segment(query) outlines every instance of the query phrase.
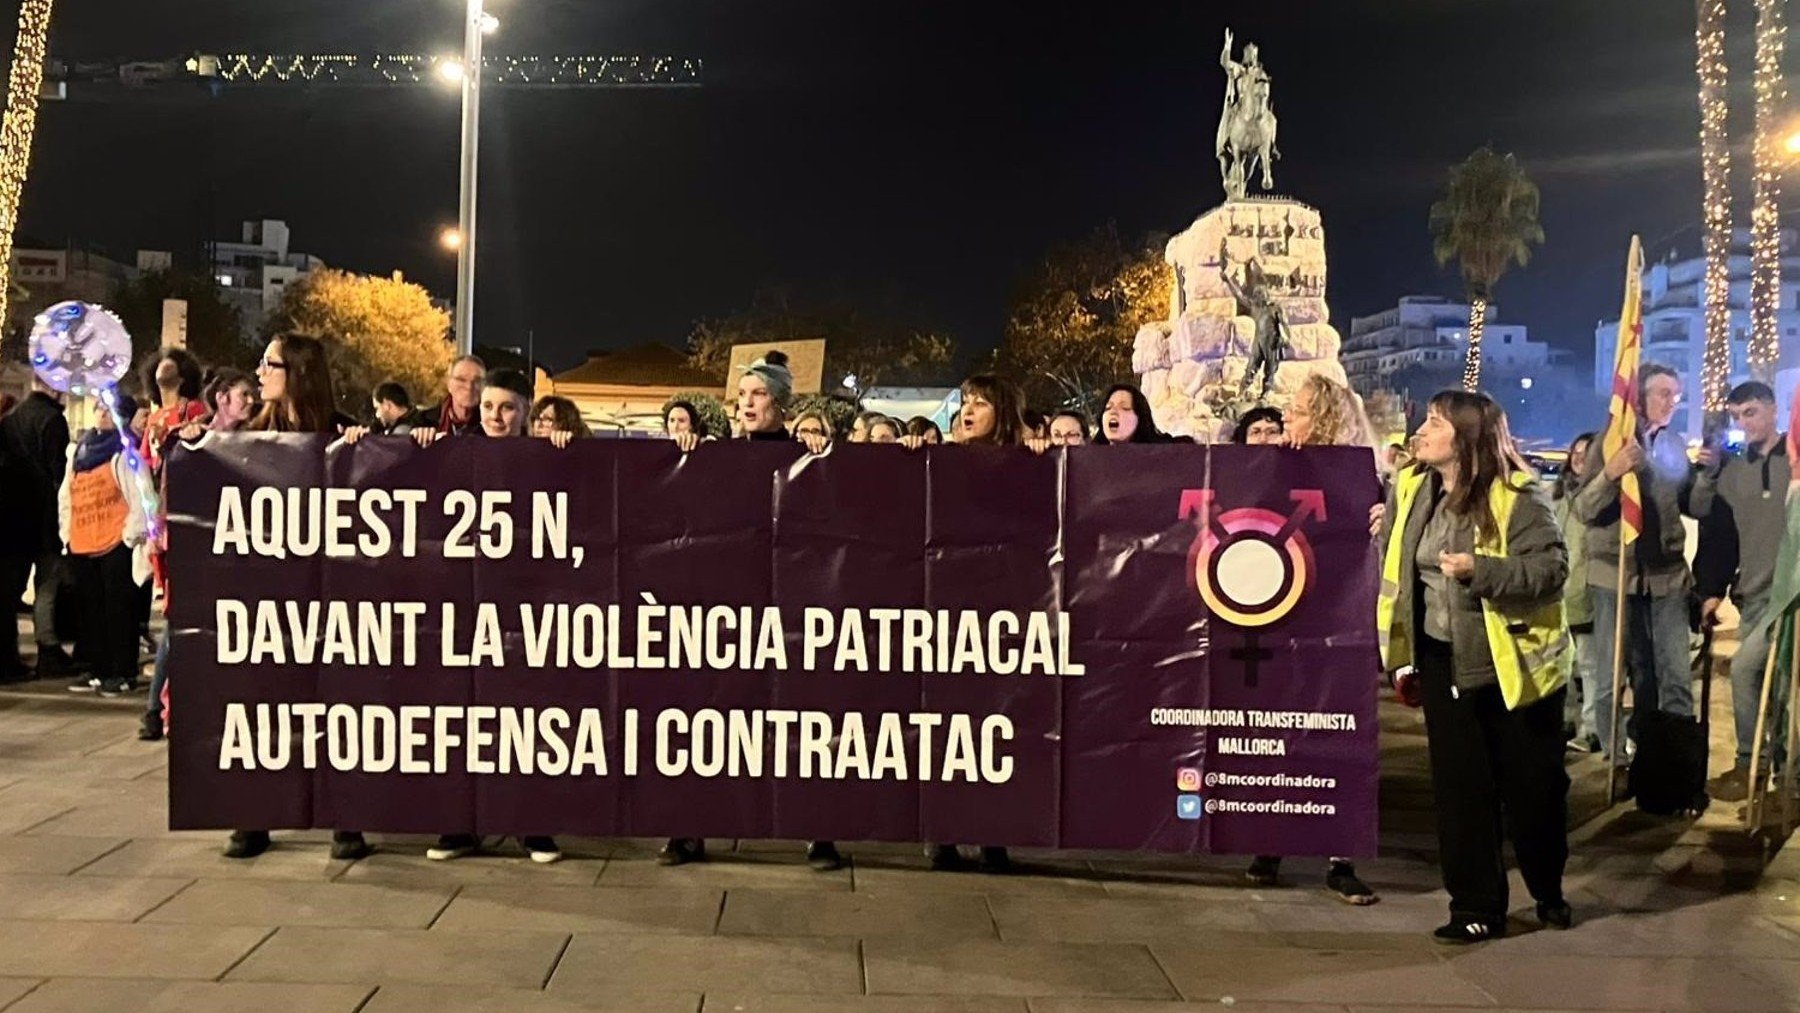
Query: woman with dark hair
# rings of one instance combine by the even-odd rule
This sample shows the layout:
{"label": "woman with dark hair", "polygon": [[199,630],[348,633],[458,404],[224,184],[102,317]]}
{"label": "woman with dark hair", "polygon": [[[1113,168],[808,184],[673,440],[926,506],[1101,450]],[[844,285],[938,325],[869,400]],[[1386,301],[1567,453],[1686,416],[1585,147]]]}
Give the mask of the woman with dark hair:
{"label": "woman with dark hair", "polygon": [[907,437],[917,437],[926,445],[940,445],[943,441],[943,434],[937,424],[931,419],[924,416],[915,416],[906,423],[905,431],[902,435],[902,441]]}
{"label": "woman with dark hair", "polygon": [[574,402],[566,397],[549,395],[538,399],[530,411],[530,428],[532,437],[560,440],[564,443],[573,438],[590,438],[592,433]]}
{"label": "woman with dark hair", "polygon": [[664,434],[672,438],[684,433],[693,433],[697,439],[704,440],[710,438],[706,421],[694,404],[684,400],[674,400],[666,406],[663,413]]}
{"label": "woman with dark hair", "polygon": [[296,334],[277,337],[269,342],[255,372],[261,385],[263,406],[244,428],[251,431],[312,433],[337,433],[343,428],[337,412],[324,345],[317,338]]}
{"label": "woman with dark hair", "polygon": [[[955,443],[960,446],[1033,446],[1025,426],[1022,391],[1013,381],[989,373],[967,378],[960,387],[962,407],[954,424]],[[943,871],[962,868],[963,858],[958,845],[927,842],[924,851],[933,869]],[[979,866],[986,872],[1007,872],[1012,867],[1007,847],[987,845],[980,848]],[[901,443],[910,449],[918,449],[924,445],[921,437],[907,436]],[[1042,452],[1044,441],[1036,441],[1035,450]]]}
{"label": "woman with dark hair", "polygon": [[861,411],[854,416],[847,439],[848,443],[864,443],[869,442],[869,434],[868,429],[872,420],[882,417],[881,413],[873,411]]}
{"label": "woman with dark hair", "polygon": [[1242,445],[1279,445],[1284,429],[1283,416],[1279,409],[1269,406],[1260,406],[1247,411],[1239,420],[1232,435],[1232,443]]}
{"label": "woman with dark hair", "polygon": [[1570,445],[1567,461],[1555,484],[1552,506],[1569,555],[1569,576],[1564,589],[1565,616],[1575,648],[1569,692],[1565,702],[1564,727],[1569,746],[1579,752],[1600,753],[1598,700],[1610,692],[1610,685],[1603,690],[1596,681],[1605,667],[1603,660],[1592,656],[1594,646],[1594,610],[1587,577],[1586,526],[1572,511],[1574,497],[1590,474],[1589,449],[1598,435],[1590,432],[1578,435]]}
{"label": "woman with dark hair", "polygon": [[[148,401],[158,406],[149,412],[140,428],[128,425],[127,439],[134,428],[141,458],[154,489],[162,486],[164,453],[173,437],[185,427],[198,421],[208,413],[209,406],[202,398],[202,367],[198,360],[184,349],[169,348],[144,364],[139,376]],[[166,588],[166,564],[158,538],[150,541],[149,560],[153,586]],[[147,628],[149,598],[144,598],[144,620]],[[127,415],[128,423],[136,421],[132,415]],[[161,530],[160,525],[153,525],[153,530]]]}
{"label": "woman with dark hair", "polygon": [[[261,432],[338,434],[344,428],[333,406],[335,402],[324,345],[317,338],[301,335],[284,335],[269,342],[257,367],[264,407],[243,428]],[[267,850],[271,842],[268,830],[240,830],[232,832],[224,857],[240,859],[253,858]],[[330,856],[339,860],[353,860],[368,856],[371,850],[360,832],[335,831]]]}
{"label": "woman with dark hair", "polygon": [[1050,418],[1048,441],[1051,446],[1080,446],[1088,443],[1090,428],[1089,421],[1084,413],[1071,407],[1057,412]]}
{"label": "woman with dark hair", "polygon": [[1381,541],[1385,548],[1377,622],[1385,669],[1415,668],[1423,696],[1442,874],[1450,900],[1450,921],[1433,933],[1441,943],[1472,943],[1505,936],[1509,894],[1502,829],[1508,827],[1520,871],[1545,928],[1567,929],[1573,921],[1561,884],[1567,857],[1567,790],[1561,716],[1573,649],[1564,617],[1563,592],[1569,573],[1567,552],[1545,494],[1512,443],[1504,411],[1484,394],[1448,390],[1433,398],[1415,440],[1416,463],[1398,476],[1387,505]]}
{"label": "woman with dark hair", "polygon": [[1103,407],[1094,440],[1096,444],[1136,443],[1145,444],[1180,442],[1180,438],[1164,434],[1157,428],[1147,398],[1138,387],[1127,384],[1116,384],[1108,389],[1102,402]]}

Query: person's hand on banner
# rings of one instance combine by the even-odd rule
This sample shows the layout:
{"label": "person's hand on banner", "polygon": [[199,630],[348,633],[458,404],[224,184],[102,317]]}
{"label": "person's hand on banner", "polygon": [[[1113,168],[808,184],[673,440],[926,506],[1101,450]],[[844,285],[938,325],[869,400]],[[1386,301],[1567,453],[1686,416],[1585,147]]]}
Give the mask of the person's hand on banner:
{"label": "person's hand on banner", "polygon": [[1035,454],[1041,455],[1047,452],[1052,446],[1050,442],[1047,438],[1033,437],[1027,439],[1025,445]]}
{"label": "person's hand on banner", "polygon": [[1378,537],[1385,517],[1385,503],[1377,503],[1371,506],[1369,513],[1369,530],[1371,537]]}
{"label": "person's hand on banner", "polygon": [[1617,481],[1627,474],[1637,469],[1643,461],[1643,449],[1637,442],[1633,441],[1626,444],[1617,452],[1605,461],[1604,474],[1609,480]]}
{"label": "person's hand on banner", "polygon": [[442,434],[433,429],[425,428],[419,428],[412,431],[410,435],[421,448],[428,448],[440,438]]}
{"label": "person's hand on banner", "polygon": [[1440,570],[1446,576],[1459,581],[1467,581],[1473,578],[1474,571],[1474,558],[1472,554],[1466,553],[1460,553],[1440,552],[1439,559]]}
{"label": "person's hand on banner", "polygon": [[900,438],[899,444],[909,450],[916,450],[920,449],[926,445],[923,436],[915,435],[905,435]]}
{"label": "person's hand on banner", "polygon": [[558,449],[564,449],[568,447],[574,435],[572,432],[565,430],[557,430],[549,433],[548,440],[552,446]]}
{"label": "person's hand on banner", "polygon": [[671,438],[679,452],[684,454],[692,452],[701,442],[699,436],[690,431],[675,434]]}
{"label": "person's hand on banner", "polygon": [[351,426],[344,430],[341,437],[342,442],[347,445],[355,445],[371,431],[368,427],[360,426]]}
{"label": "person's hand on banner", "polygon": [[810,432],[800,434],[796,437],[797,441],[804,445],[809,453],[815,455],[822,455],[829,449],[831,442],[830,438],[822,434]]}

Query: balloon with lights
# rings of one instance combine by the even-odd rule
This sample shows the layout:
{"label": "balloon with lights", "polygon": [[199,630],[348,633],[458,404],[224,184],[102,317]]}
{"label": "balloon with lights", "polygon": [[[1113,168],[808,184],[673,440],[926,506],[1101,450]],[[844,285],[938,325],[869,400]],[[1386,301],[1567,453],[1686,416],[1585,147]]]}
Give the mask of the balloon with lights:
{"label": "balloon with lights", "polygon": [[[122,436],[129,433],[130,420],[123,417],[119,408],[117,383],[129,370],[133,351],[130,336],[118,316],[98,305],[68,300],[49,307],[36,317],[30,337],[29,357],[35,374],[50,388],[78,397],[94,396],[110,415]],[[157,498],[133,440],[124,437],[120,442],[153,533],[158,514]]]}

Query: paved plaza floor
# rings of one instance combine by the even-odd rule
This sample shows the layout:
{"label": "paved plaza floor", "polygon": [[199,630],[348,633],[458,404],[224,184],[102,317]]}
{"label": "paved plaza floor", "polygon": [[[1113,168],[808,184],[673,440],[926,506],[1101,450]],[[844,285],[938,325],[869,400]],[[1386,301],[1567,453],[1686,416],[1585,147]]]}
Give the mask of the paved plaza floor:
{"label": "paved plaza floor", "polygon": [[[1019,874],[931,873],[915,845],[847,844],[848,868],[822,875],[804,865],[799,842],[714,842],[714,861],[670,870],[654,863],[655,841],[564,838],[567,860],[535,867],[513,850],[449,863],[427,862],[424,838],[370,835],[378,853],[357,863],[330,861],[325,832],[278,834],[274,849],[251,862],[220,857],[225,834],[166,830],[166,746],[135,740],[139,701],[76,696],[43,681],[0,691],[0,1007],[9,1013],[86,1010],[429,1011],[510,1010],[1152,1013],[1224,1006],[1242,1010],[1509,1009],[1759,1010],[1800,1008],[1800,859],[1781,853],[1768,868],[1722,802],[1698,822],[1603,808],[1601,767],[1592,757],[1574,761],[1574,851],[1567,883],[1579,924],[1570,932],[1539,931],[1515,874],[1513,937],[1472,949],[1443,949],[1428,938],[1447,913],[1436,873],[1422,722],[1417,712],[1383,705],[1382,856],[1360,865],[1382,902],[1352,909],[1323,892],[1321,860],[1292,860],[1278,889],[1251,888],[1241,858],[1025,853]],[[1716,768],[1729,758],[1715,733]],[[1714,710],[1729,705],[1721,679]]]}

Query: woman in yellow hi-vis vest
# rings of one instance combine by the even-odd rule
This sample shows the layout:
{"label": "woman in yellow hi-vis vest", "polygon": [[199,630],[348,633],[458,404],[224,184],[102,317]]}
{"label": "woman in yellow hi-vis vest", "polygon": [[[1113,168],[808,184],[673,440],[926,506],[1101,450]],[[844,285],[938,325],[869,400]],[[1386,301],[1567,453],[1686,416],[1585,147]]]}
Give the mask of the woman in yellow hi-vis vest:
{"label": "woman in yellow hi-vis vest", "polygon": [[1562,710],[1573,650],[1563,613],[1562,594],[1568,566],[1566,549],[1545,494],[1514,448],[1503,411],[1487,396],[1450,390],[1434,397],[1415,439],[1416,463],[1397,476],[1383,522],[1384,559],[1377,622],[1386,670],[1413,669],[1421,684],[1427,726],[1442,874],[1450,899],[1451,919],[1434,934],[1443,943],[1472,943],[1504,935],[1509,900],[1501,827],[1508,826],[1523,877],[1545,927],[1568,928],[1573,917],[1561,890],[1567,855],[1566,819],[1568,780],[1563,767]]}

